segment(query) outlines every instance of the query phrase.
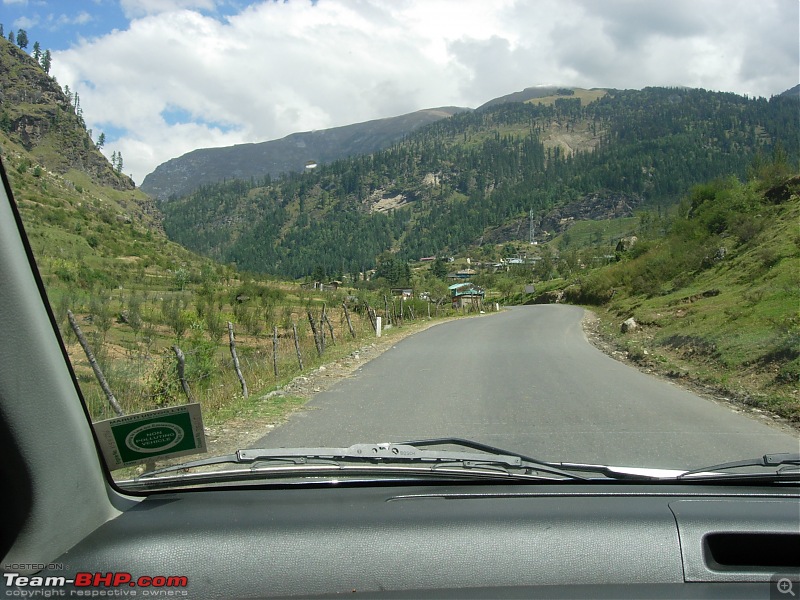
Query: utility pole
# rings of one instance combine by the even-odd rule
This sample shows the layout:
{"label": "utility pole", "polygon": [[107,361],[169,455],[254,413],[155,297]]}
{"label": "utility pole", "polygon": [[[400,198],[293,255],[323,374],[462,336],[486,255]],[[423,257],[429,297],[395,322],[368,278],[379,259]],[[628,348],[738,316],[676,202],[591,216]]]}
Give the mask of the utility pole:
{"label": "utility pole", "polygon": [[531,245],[536,245],[535,238],[534,213],[532,207],[529,212],[530,228],[529,237],[529,241]]}

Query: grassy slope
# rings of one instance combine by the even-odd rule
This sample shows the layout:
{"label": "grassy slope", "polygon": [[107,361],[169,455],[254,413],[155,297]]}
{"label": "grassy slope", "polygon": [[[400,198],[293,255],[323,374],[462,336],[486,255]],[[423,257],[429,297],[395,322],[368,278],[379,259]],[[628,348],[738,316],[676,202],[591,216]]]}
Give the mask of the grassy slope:
{"label": "grassy slope", "polygon": [[196,271],[212,263],[165,239],[156,215],[150,212],[151,200],[138,190],[121,191],[95,184],[85,174],[71,171],[62,176],[48,172],[23,154],[10,151],[10,143],[0,139],[5,151],[3,158],[39,267],[47,283],[57,289],[72,286],[87,288],[97,285],[112,287],[145,277],[162,277],[179,268]]}
{"label": "grassy slope", "polygon": [[[744,199],[758,194],[758,200],[741,213],[727,212],[728,228],[701,241],[669,238],[654,243],[637,258],[624,260],[583,278],[583,288],[614,290],[613,298],[598,310],[606,332],[637,362],[674,377],[684,377],[710,386],[721,394],[800,423],[800,239],[800,199],[796,178],[790,198],[776,205],[763,199],[754,182],[730,194],[740,193]],[[694,258],[694,265],[670,274],[669,280],[659,281],[655,273],[670,261],[693,265],[685,256],[691,252],[705,254],[702,259]],[[641,326],[625,335],[620,330],[621,322],[632,316]],[[726,248],[725,258],[714,259],[717,248]],[[699,209],[697,220],[703,220],[712,211]]]}

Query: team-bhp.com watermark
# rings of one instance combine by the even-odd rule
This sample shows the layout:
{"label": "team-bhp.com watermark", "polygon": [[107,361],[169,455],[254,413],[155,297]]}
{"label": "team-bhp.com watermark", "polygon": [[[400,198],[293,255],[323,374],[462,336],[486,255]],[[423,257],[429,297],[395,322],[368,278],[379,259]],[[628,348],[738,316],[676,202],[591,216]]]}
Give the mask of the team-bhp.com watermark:
{"label": "team-bhp.com watermark", "polygon": [[106,597],[188,597],[188,580],[186,576],[134,576],[127,572],[78,572],[72,577],[49,575],[45,576],[33,575],[23,575],[16,573],[2,573],[6,588],[5,595],[9,597],[29,598],[70,597],[74,596],[99,598]]}

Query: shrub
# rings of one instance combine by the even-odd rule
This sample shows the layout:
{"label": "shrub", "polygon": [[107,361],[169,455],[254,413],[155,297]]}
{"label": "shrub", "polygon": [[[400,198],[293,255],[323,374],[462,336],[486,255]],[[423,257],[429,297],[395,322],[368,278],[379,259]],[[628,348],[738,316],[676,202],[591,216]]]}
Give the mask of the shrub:
{"label": "shrub", "polygon": [[570,300],[588,304],[601,305],[609,301],[613,295],[615,282],[610,273],[604,270],[591,273],[586,279],[581,282],[579,287],[567,292]]}

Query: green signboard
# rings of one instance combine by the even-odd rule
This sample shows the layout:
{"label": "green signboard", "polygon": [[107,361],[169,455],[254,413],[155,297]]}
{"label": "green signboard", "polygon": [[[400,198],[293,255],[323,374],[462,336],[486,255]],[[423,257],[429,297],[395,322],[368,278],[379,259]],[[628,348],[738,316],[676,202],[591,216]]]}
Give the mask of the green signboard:
{"label": "green signboard", "polygon": [[195,403],[118,417],[95,423],[94,427],[99,439],[103,453],[111,470],[140,463],[166,456],[173,457],[205,452],[206,448],[204,431],[199,403]]}

